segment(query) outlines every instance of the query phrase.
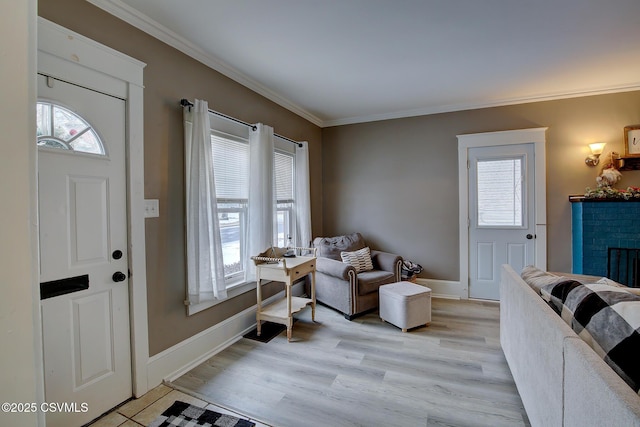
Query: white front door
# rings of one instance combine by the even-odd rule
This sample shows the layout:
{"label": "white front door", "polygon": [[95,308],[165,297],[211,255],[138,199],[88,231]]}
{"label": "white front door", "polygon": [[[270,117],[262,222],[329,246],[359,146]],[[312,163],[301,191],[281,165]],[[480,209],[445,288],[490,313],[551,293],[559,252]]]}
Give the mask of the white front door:
{"label": "white front door", "polygon": [[527,265],[534,264],[535,254],[535,208],[534,143],[471,148],[468,152],[469,160],[468,186],[469,196],[469,297],[474,298],[499,300],[500,265],[509,264],[518,272]]}
{"label": "white front door", "polygon": [[46,413],[47,426],[79,426],[95,418],[132,396],[128,272],[125,155],[126,101],[68,83],[38,75],[38,183],[42,321],[45,377],[45,402],[62,405]]}

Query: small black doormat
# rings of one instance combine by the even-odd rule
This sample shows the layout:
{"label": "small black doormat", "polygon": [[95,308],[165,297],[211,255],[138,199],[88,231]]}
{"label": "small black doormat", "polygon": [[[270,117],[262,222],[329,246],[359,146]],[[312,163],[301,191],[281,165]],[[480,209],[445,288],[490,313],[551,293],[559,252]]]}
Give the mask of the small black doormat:
{"label": "small black doormat", "polygon": [[215,426],[232,427],[250,427],[255,426],[255,423],[226,414],[222,414],[180,401],[175,401],[172,406],[166,410],[147,427],[211,427]]}
{"label": "small black doormat", "polygon": [[262,323],[260,336],[257,335],[257,328],[244,335],[244,338],[255,340],[260,342],[267,343],[282,332],[287,330],[285,325],[270,322],[266,322]]}

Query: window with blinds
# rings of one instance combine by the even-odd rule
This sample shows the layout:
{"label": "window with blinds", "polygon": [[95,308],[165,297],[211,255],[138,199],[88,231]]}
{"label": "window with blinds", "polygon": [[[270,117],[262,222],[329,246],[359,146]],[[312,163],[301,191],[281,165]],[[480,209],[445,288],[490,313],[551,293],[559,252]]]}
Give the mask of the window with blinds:
{"label": "window with blinds", "polygon": [[249,150],[248,141],[238,137],[212,132],[211,140],[218,215],[222,244],[225,279],[229,285],[244,278],[244,266],[242,261],[245,257],[245,238],[247,227],[247,213],[249,186]]}
{"label": "window with blinds", "polygon": [[[249,184],[249,147],[248,140],[219,132],[212,131],[211,139],[218,214],[222,243],[225,277],[228,284],[233,284],[245,276],[242,260],[246,259],[245,246],[246,239]],[[281,247],[289,245],[295,229],[294,219],[294,176],[295,158],[293,153],[278,149],[274,154],[275,189],[277,202],[276,209],[276,224],[274,232],[274,245]]]}
{"label": "window with blinds", "polygon": [[522,173],[523,158],[512,158],[510,159],[488,160],[479,160],[477,164],[477,219],[479,227],[522,227],[524,222],[523,214]]}

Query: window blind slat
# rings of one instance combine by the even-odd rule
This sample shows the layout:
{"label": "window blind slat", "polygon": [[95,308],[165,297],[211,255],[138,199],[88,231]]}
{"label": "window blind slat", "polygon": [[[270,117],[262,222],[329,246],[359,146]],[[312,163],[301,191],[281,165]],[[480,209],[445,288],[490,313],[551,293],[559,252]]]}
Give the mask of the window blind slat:
{"label": "window blind slat", "polygon": [[522,159],[509,159],[507,160],[495,160],[481,161],[477,162],[478,226],[523,226],[522,205]]}
{"label": "window blind slat", "polygon": [[276,190],[276,197],[278,201],[289,200],[293,200],[293,184],[294,162],[293,156],[287,154],[276,152],[275,155],[275,168]]}
{"label": "window blind slat", "polygon": [[248,199],[249,154],[249,148],[247,143],[211,135],[216,191],[216,197],[219,199]]}
{"label": "window blind slat", "polygon": [[[216,195],[218,199],[248,199],[249,154],[249,148],[247,143],[229,139],[216,135],[211,135],[212,153],[215,173]],[[274,159],[277,200],[293,200],[293,194],[294,156],[285,153],[275,152]]]}

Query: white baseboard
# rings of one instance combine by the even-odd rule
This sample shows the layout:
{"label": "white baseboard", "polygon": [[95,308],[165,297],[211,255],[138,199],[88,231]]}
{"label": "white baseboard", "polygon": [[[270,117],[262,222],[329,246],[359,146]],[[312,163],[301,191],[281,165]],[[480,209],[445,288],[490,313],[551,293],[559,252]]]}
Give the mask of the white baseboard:
{"label": "white baseboard", "polygon": [[[164,381],[173,381],[182,375],[239,340],[245,334],[254,328],[256,324],[256,307],[255,305],[161,352],[149,358],[147,366],[148,388],[152,389]],[[283,291],[263,301],[266,305],[285,296]],[[293,285],[293,295],[301,294],[304,288],[301,284]]]}
{"label": "white baseboard", "polygon": [[468,299],[468,290],[458,281],[450,281],[431,279],[424,279],[418,278],[416,283],[428,287],[432,290],[432,297],[439,298],[462,299]]}
{"label": "white baseboard", "polygon": [[256,325],[255,314],[255,306],[244,311],[161,352],[149,358],[147,373],[149,389],[155,387],[165,381],[172,381],[235,342]]}

